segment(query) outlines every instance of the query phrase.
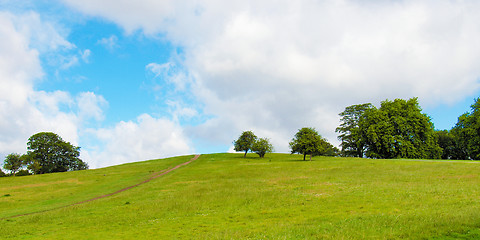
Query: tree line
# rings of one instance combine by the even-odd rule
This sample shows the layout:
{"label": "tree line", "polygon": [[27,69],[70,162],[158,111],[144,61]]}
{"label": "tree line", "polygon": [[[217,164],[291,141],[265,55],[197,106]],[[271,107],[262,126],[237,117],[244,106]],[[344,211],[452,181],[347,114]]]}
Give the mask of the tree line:
{"label": "tree line", "polygon": [[[303,128],[299,130],[289,144],[292,153],[303,154],[305,160],[307,155],[314,156],[318,155],[329,156],[360,157],[388,159],[397,158],[422,159],[451,159],[480,160],[480,97],[471,106],[471,111],[459,116],[458,121],[451,130],[436,130],[429,116],[423,113],[418,102],[418,98],[412,98],[407,100],[399,99],[382,101],[379,109],[370,103],[347,106],[344,111],[340,113],[340,126],[336,128],[341,149],[337,149],[325,139],[313,128]],[[262,145],[269,145],[266,151],[257,152],[260,145],[252,131],[246,131],[234,143],[235,151],[245,151],[245,156],[249,150],[256,152],[262,157],[273,149],[268,139],[264,138]]]}
{"label": "tree line", "polygon": [[[88,164],[83,161],[79,158],[80,152],[80,147],[75,146],[68,142],[64,141],[61,137],[54,133],[50,132],[41,132],[31,136],[28,140],[27,145],[28,150],[26,154],[21,155],[17,153],[11,153],[5,157],[3,168],[10,171],[10,176],[18,176],[36,174],[82,170],[88,169]],[[8,176],[4,172],[0,170],[0,176]]]}
{"label": "tree line", "polygon": [[[341,150],[337,149],[324,138],[313,128],[303,128],[299,130],[289,144],[292,153],[303,154],[303,160],[308,154],[311,158],[318,155],[330,156],[360,157],[389,159],[394,158],[427,159],[453,159],[480,160],[480,98],[476,98],[470,112],[465,113],[458,117],[456,125],[450,130],[435,130],[430,117],[423,113],[416,97],[407,100],[399,99],[382,101],[378,109],[370,103],[349,106],[339,114],[341,125],[335,129],[339,136]],[[31,136],[28,140],[27,146],[28,152],[22,155],[13,153],[6,156],[3,168],[9,171],[12,176],[71,171],[88,169],[88,165],[79,158],[80,148],[66,142],[57,134],[49,132],[42,132]],[[256,152],[262,159],[266,153],[271,153],[274,149],[268,138],[259,138],[251,131],[245,131],[238,139],[233,142],[235,151],[245,151],[244,158],[248,151]],[[0,168],[0,177],[7,176]]]}
{"label": "tree line", "polygon": [[396,99],[394,101],[384,100],[379,108],[374,107],[371,103],[348,106],[341,114],[341,125],[335,130],[341,135],[337,136],[341,142],[341,156],[378,158],[445,159],[468,160],[480,160],[480,98],[475,99],[470,111],[459,116],[456,125],[450,130],[435,130],[431,118],[422,112],[416,97],[408,100]]}

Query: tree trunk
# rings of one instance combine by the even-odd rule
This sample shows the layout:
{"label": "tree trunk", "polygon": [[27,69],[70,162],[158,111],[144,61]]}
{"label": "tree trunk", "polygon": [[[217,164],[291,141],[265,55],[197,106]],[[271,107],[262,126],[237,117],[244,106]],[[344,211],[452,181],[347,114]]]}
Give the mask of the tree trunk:
{"label": "tree trunk", "polygon": [[248,150],[246,150],[244,155],[244,159],[246,157]]}
{"label": "tree trunk", "polygon": [[312,155],[314,154],[310,154],[310,162],[312,159]]}
{"label": "tree trunk", "polygon": [[305,162],[306,158],[306,154],[305,152],[303,159]]}

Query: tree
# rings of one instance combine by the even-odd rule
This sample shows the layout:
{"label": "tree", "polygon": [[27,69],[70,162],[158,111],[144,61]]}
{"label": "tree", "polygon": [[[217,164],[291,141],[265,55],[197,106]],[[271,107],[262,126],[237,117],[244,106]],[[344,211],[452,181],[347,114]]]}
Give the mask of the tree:
{"label": "tree", "polygon": [[323,152],[318,155],[327,156],[336,156],[340,155],[340,150],[336,147],[335,147],[324,139],[323,140],[324,147],[324,152]]}
{"label": "tree", "polygon": [[14,177],[15,175],[16,177],[16,173],[23,167],[23,163],[21,159],[20,154],[14,153],[10,153],[12,154],[7,155],[4,161],[4,168],[11,171]]}
{"label": "tree", "polygon": [[454,159],[458,160],[462,159],[466,159],[468,158],[465,151],[460,147],[458,138],[455,135],[452,131],[442,130],[437,130],[439,131],[435,131],[435,132],[439,146],[443,149],[441,158],[444,159]]}
{"label": "tree", "polygon": [[0,177],[3,177],[7,176],[0,168]]}
{"label": "tree", "polygon": [[471,112],[468,112],[460,116],[456,124],[452,129],[451,132],[457,142],[458,149],[459,155],[465,159],[480,160],[480,98],[477,98],[471,106]]}
{"label": "tree", "polygon": [[40,174],[41,165],[40,164],[39,160],[33,158],[31,153],[29,153],[22,155],[21,158],[23,162],[27,167],[28,170],[32,172],[32,174]]}
{"label": "tree", "polygon": [[88,169],[88,165],[79,158],[80,153],[79,151],[80,147],[73,146],[71,143],[64,141],[61,137],[54,133],[50,132],[42,132],[31,136],[28,140],[27,146],[29,150],[27,154],[32,158],[32,162],[36,161],[40,166],[39,168],[35,167],[40,174],[46,173],[59,172]]}
{"label": "tree", "polygon": [[322,138],[314,128],[301,128],[295,135],[295,136],[289,144],[291,149],[291,154],[296,153],[303,154],[303,160],[305,160],[307,154],[310,155],[310,161],[313,155],[325,155],[328,151],[328,147],[330,146],[333,148],[326,140]]}
{"label": "tree", "polygon": [[373,108],[367,109],[359,119],[359,129],[362,140],[365,144],[366,148],[365,155],[371,158],[421,158],[436,159],[441,157],[442,150],[439,146],[436,139],[433,126],[430,119],[427,115],[421,113],[417,98],[412,98],[408,100],[396,99],[393,101],[383,101],[379,109]]}
{"label": "tree", "polygon": [[342,117],[340,126],[335,131],[341,134],[337,137],[341,142],[341,156],[361,157],[360,158],[364,156],[365,144],[362,140],[359,130],[359,126],[358,125],[360,117],[369,109],[373,109],[374,107],[370,102],[365,104],[353,105],[345,108],[345,110],[338,115]]}
{"label": "tree", "polygon": [[253,145],[251,150],[259,155],[260,159],[264,157],[266,153],[270,153],[273,152],[273,146],[269,141],[267,138],[259,138],[259,139],[255,141]]}
{"label": "tree", "polygon": [[16,175],[17,176],[27,176],[32,174],[27,170],[23,169],[21,170],[19,170]]}
{"label": "tree", "polygon": [[442,154],[441,158],[444,159],[451,159],[452,152],[454,151],[455,145],[455,141],[453,135],[446,130],[442,130],[440,131],[435,131],[435,132],[439,146],[442,148]]}
{"label": "tree", "polygon": [[257,138],[255,134],[251,131],[244,131],[240,137],[235,141],[233,142],[234,144],[234,150],[237,151],[245,151],[244,158],[245,158],[248,151],[252,149],[252,147],[255,142]]}

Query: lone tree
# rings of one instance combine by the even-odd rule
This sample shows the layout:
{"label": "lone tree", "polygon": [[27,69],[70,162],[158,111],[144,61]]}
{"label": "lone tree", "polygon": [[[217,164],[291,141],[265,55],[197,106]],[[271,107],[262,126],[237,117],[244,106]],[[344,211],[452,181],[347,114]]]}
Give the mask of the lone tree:
{"label": "lone tree", "polygon": [[64,141],[61,137],[54,133],[50,132],[42,132],[29,137],[27,145],[29,150],[27,154],[31,157],[31,161],[40,166],[31,166],[41,174],[45,173],[60,172],[88,169],[88,165],[79,158],[80,153],[79,151],[80,147],[73,146],[71,143]]}
{"label": "lone tree", "polygon": [[301,128],[295,135],[295,136],[289,144],[291,149],[291,154],[296,153],[303,154],[303,160],[305,160],[307,154],[310,155],[310,161],[313,155],[321,155],[326,153],[328,149],[327,149],[329,145],[327,141],[320,136],[317,131],[313,128]]}
{"label": "lone tree", "polygon": [[234,150],[237,151],[245,151],[244,158],[245,158],[248,151],[252,149],[252,147],[255,142],[257,138],[255,134],[251,131],[244,131],[240,137],[235,141],[233,142],[234,144]]}
{"label": "lone tree", "polygon": [[257,154],[258,154],[260,158],[262,158],[264,157],[266,153],[270,153],[273,152],[273,146],[269,141],[267,138],[259,138],[259,139],[255,141],[253,145],[251,150]]}
{"label": "lone tree", "polygon": [[23,166],[24,165],[20,154],[14,153],[10,153],[12,154],[7,155],[4,161],[4,167],[6,170],[10,170],[14,177],[16,174]]}

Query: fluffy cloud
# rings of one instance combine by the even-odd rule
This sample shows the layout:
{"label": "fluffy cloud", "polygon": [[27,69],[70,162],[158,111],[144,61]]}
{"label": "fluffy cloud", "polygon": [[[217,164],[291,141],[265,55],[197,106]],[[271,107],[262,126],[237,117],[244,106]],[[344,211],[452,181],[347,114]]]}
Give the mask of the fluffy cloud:
{"label": "fluffy cloud", "polygon": [[135,161],[144,160],[185,154],[195,152],[190,146],[188,138],[184,135],[183,130],[179,125],[169,119],[159,118],[154,118],[146,113],[138,117],[136,121],[120,122],[112,128],[105,128],[92,131],[93,137],[100,140],[101,147],[84,152],[86,159],[92,167],[100,167]]}
{"label": "fluffy cloud", "polygon": [[278,151],[288,151],[287,142],[299,127],[313,126],[332,141],[336,140],[335,128],[338,124],[338,114],[345,106],[366,102],[376,103],[387,98],[406,98],[418,96],[422,105],[431,106],[438,104],[454,103],[479,90],[480,32],[480,5],[475,2],[453,1],[276,1],[197,1],[193,2],[177,1],[81,1],[63,0],[70,5],[86,13],[106,18],[122,26],[129,32],[141,29],[148,35],[160,34],[184,49],[184,65],[188,73],[195,78],[193,93],[204,105],[203,112],[214,117],[203,124],[186,130],[193,136],[210,141],[228,143],[242,130],[253,129],[275,141]]}
{"label": "fluffy cloud", "polygon": [[1,11],[0,19],[0,72],[0,117],[0,155],[4,156],[13,152],[24,153],[26,149],[26,143],[28,138],[35,133],[42,131],[53,131],[74,144],[79,144],[79,128],[82,122],[93,118],[101,119],[101,108],[106,102],[101,96],[96,96],[92,93],[80,93],[76,98],[63,91],[48,92],[34,90],[35,82],[41,81],[44,75],[40,60],[40,54],[52,51],[56,51],[63,48],[72,48],[71,44],[54,31],[51,24],[43,22],[36,13],[31,12],[24,15],[15,15]]}
{"label": "fluffy cloud", "polygon": [[[88,162],[91,167],[97,167],[147,159],[189,153],[193,151],[189,146],[189,142],[185,137],[181,128],[175,121],[162,118],[158,119],[145,114],[138,117],[137,121],[121,122],[110,128],[99,127],[105,116],[104,109],[108,107],[108,103],[106,99],[92,92],[81,92],[73,96],[68,92],[62,91],[39,91],[35,89],[35,84],[43,79],[45,75],[42,68],[41,58],[46,57],[48,63],[63,68],[69,68],[79,63],[79,59],[88,62],[91,50],[76,50],[76,46],[68,42],[56,29],[53,24],[42,20],[36,12],[29,12],[22,15],[0,12],[0,81],[0,133],[0,158],[12,152],[24,153],[26,149],[26,143],[28,138],[35,133],[43,131],[51,131],[57,133],[65,140],[82,146],[81,157]],[[175,107],[176,115],[196,114],[189,112],[187,108]],[[55,58],[57,62],[51,62],[48,58]],[[75,50],[75,55],[71,54],[70,50]]]}
{"label": "fluffy cloud", "polygon": [[104,117],[103,109],[108,106],[108,102],[101,96],[97,96],[92,92],[82,92],[77,96],[76,101],[78,104],[78,111],[77,113],[78,117],[84,121],[91,119],[98,121],[103,121]]}
{"label": "fluffy cloud", "polygon": [[[30,39],[23,28],[23,32],[18,30],[17,24],[26,18],[17,18],[16,16],[6,13],[0,13],[0,37],[2,40],[0,43],[0,86],[0,116],[0,130],[2,133],[0,137],[0,153],[5,154],[9,152],[23,152],[25,147],[26,140],[33,131],[40,129],[39,125],[48,124],[49,121],[43,117],[43,115],[36,102],[39,99],[46,99],[50,101],[61,98],[58,94],[47,96],[41,93],[35,94],[33,87],[34,80],[42,78],[43,74],[39,59],[39,51],[29,48],[30,43]],[[46,110],[51,110],[50,103],[45,103],[42,107]],[[64,118],[68,116],[59,116],[59,118]]]}

